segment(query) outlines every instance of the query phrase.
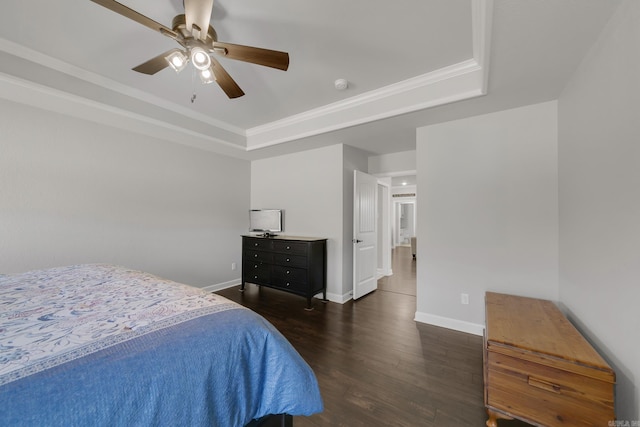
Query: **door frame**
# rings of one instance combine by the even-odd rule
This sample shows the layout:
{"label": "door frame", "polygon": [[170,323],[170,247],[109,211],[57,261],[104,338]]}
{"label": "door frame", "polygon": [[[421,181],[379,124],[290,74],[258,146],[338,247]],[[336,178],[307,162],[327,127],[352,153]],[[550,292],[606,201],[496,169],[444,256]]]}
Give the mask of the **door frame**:
{"label": "door frame", "polygon": [[393,233],[392,234],[391,211],[391,178],[378,178],[378,212],[379,216],[378,223],[378,278],[389,276],[393,274],[391,258]]}

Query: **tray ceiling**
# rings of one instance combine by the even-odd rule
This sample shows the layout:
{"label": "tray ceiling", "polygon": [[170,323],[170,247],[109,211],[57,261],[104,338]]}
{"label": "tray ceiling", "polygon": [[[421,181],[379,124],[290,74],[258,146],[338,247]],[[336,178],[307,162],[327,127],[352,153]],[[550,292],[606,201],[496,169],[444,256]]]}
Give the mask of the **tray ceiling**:
{"label": "tray ceiling", "polygon": [[[219,60],[247,94],[239,99],[229,99],[217,85],[202,86],[189,69],[177,74],[168,68],[153,76],[136,73],[131,68],[176,45],[172,40],[87,0],[33,0],[26,2],[4,2],[0,7],[0,96],[9,99],[238,157],[253,158],[330,143],[350,143],[374,154],[412,149],[416,124],[428,122],[435,107],[480,97],[498,85],[521,85],[521,103],[532,98],[522,85],[539,83],[519,80],[532,70],[517,68],[532,63],[531,52],[549,57],[533,58],[549,62],[547,81],[559,82],[572,71],[618,2],[599,0],[573,0],[533,2],[526,0],[409,0],[392,3],[377,0],[302,2],[287,0],[216,0],[211,21],[221,41],[287,51],[290,56],[290,69],[286,72],[223,58]],[[120,0],[123,4],[167,26],[182,9],[182,0]],[[571,14],[580,11],[581,19],[570,31],[568,40],[552,40],[571,24]],[[349,80],[348,90],[336,91],[333,82],[340,77]],[[530,37],[531,45],[513,45]],[[545,19],[552,20],[545,31],[543,24]],[[535,50],[547,46],[554,48],[544,52]]]}

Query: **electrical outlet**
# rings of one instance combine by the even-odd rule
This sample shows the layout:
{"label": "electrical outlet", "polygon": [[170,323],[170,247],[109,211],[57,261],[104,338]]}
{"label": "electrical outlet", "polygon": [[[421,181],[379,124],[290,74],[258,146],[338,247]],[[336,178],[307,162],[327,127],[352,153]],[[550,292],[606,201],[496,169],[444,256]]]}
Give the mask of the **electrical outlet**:
{"label": "electrical outlet", "polygon": [[461,296],[461,304],[466,305],[470,304],[469,303],[469,295],[465,293],[462,293]]}
{"label": "electrical outlet", "polygon": [[235,262],[232,262],[231,265],[231,269],[235,271],[237,267]]}

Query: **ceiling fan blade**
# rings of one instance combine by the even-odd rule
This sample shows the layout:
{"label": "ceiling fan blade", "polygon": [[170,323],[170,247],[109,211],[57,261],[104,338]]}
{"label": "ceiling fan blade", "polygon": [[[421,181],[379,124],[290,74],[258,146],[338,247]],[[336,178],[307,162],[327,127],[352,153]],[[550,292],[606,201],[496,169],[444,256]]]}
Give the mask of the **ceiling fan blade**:
{"label": "ceiling fan blade", "polygon": [[[213,4],[213,0],[184,0],[184,4],[186,20],[186,28],[191,31],[194,37],[204,41],[206,40],[212,12]],[[197,28],[193,28],[194,25]]]}
{"label": "ceiling fan blade", "polygon": [[242,90],[233,79],[215,58],[211,58],[212,62],[214,75],[218,84],[227,95],[230,98],[237,98],[242,96],[245,94]]}
{"label": "ceiling fan blade", "polygon": [[91,1],[119,14],[135,21],[147,27],[175,40],[179,38],[179,35],[169,28],[157,22],[114,0],[91,0]]}
{"label": "ceiling fan blade", "polygon": [[144,74],[153,75],[158,72],[169,66],[169,64],[165,57],[174,52],[179,51],[179,49],[171,49],[133,68],[133,70]]}
{"label": "ceiling fan blade", "polygon": [[221,54],[229,58],[233,59],[265,66],[286,71],[289,65],[289,55],[285,52],[271,50],[254,47],[221,42],[215,42],[213,43],[214,48],[214,52]]}

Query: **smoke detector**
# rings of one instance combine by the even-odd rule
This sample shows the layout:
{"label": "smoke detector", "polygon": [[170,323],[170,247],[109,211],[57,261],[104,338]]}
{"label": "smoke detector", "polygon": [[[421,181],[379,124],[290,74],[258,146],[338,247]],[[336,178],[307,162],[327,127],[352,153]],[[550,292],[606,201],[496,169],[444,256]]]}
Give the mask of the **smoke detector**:
{"label": "smoke detector", "polygon": [[348,81],[345,79],[336,79],[334,83],[335,88],[340,91],[346,90],[348,87]]}

